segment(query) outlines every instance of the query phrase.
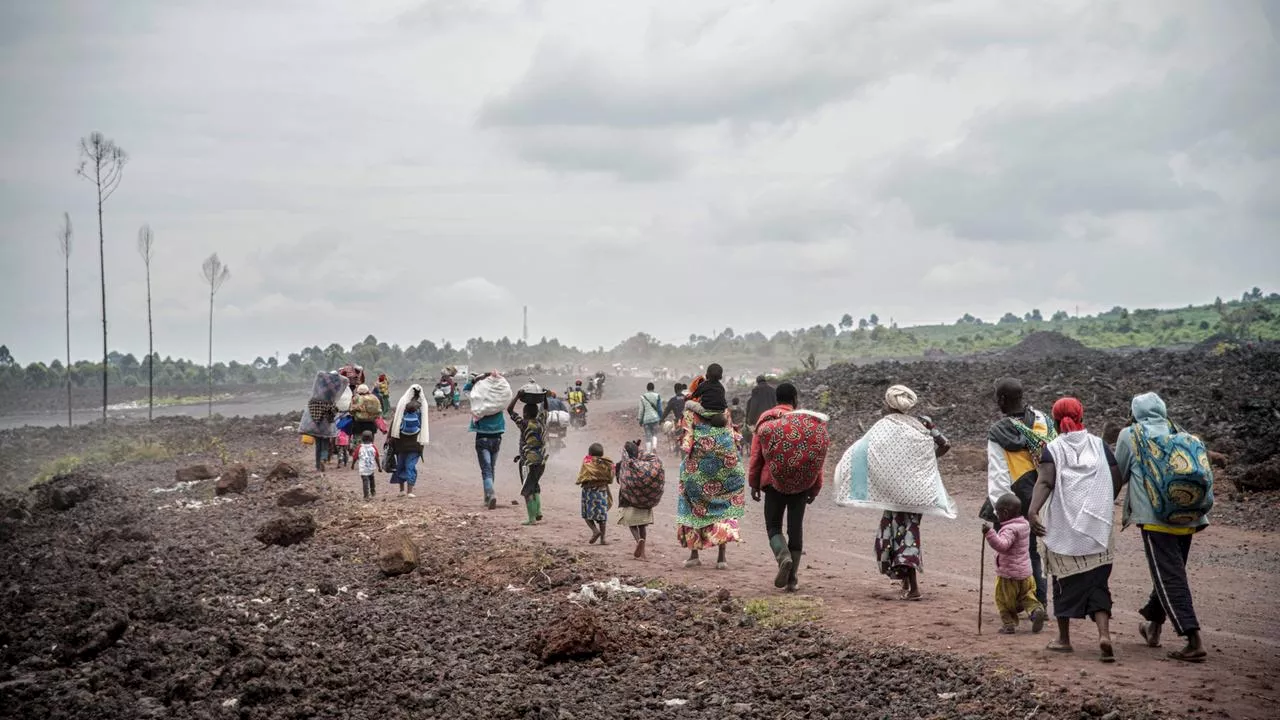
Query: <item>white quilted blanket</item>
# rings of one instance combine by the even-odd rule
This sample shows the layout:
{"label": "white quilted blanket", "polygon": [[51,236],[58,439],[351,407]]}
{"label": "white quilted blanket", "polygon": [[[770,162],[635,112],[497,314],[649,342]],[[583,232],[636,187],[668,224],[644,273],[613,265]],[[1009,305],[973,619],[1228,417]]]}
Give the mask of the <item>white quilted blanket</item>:
{"label": "white quilted blanket", "polygon": [[956,506],[944,487],[936,459],[934,439],[919,421],[906,415],[892,414],[880,419],[867,433],[845,452],[835,471],[836,502],[842,506],[924,514],[952,518],[956,517]]}

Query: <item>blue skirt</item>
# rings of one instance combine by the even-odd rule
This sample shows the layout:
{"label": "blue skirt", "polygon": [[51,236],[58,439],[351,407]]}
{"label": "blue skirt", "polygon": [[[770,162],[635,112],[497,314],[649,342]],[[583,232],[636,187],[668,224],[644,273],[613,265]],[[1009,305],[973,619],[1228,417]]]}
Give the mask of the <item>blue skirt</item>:
{"label": "blue skirt", "polygon": [[581,513],[583,519],[602,523],[607,522],[608,502],[608,488],[583,488],[581,492]]}
{"label": "blue skirt", "polygon": [[416,484],[417,474],[417,465],[421,456],[417,453],[409,453],[397,457],[397,467],[396,472],[392,474],[391,481],[393,484],[404,483],[412,487]]}

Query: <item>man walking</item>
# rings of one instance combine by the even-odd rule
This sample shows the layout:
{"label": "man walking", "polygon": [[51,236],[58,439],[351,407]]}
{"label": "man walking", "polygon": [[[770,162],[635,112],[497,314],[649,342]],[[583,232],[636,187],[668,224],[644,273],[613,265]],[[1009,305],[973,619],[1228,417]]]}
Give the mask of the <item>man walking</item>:
{"label": "man walking", "polygon": [[[784,382],[776,390],[777,405],[759,415],[756,435],[752,442],[748,478],[753,500],[759,502],[763,491],[766,530],[777,564],[775,586],[793,593],[797,588],[797,572],[803,552],[803,522],[806,506],[815,500],[822,487],[825,458],[829,447],[826,415],[806,410],[798,410],[798,392],[794,385]],[[788,532],[783,535],[784,515]]]}
{"label": "man walking", "polygon": [[[1122,430],[1118,438],[1115,453],[1122,480],[1128,483],[1122,527],[1136,524],[1140,530],[1153,584],[1148,603],[1138,612],[1147,621],[1140,624],[1140,634],[1150,647],[1159,647],[1163,625],[1168,620],[1178,635],[1186,639],[1183,649],[1167,653],[1171,659],[1201,664],[1208,658],[1200,637],[1200,627],[1194,608],[1186,567],[1193,536],[1210,525],[1207,514],[1212,502],[1212,476],[1206,462],[1203,470],[1209,472],[1207,490],[1178,525],[1159,517],[1148,489],[1155,491],[1156,500],[1171,505],[1159,490],[1169,487],[1159,478],[1148,477],[1147,473],[1160,473],[1161,467],[1145,444],[1166,444],[1180,436],[1198,443],[1192,436],[1186,435],[1169,420],[1165,402],[1154,392],[1134,397],[1131,406],[1134,424]],[[1152,462],[1143,462],[1144,455]]]}
{"label": "man walking", "polygon": [[769,385],[767,379],[763,374],[756,378],[756,384],[749,397],[746,408],[744,429],[742,433],[744,443],[747,447],[751,446],[756,424],[763,413],[777,405],[776,391],[773,386]]}
{"label": "man walking", "polygon": [[[988,495],[979,513],[981,518],[991,523],[998,532],[1000,525],[994,509],[1001,496],[1011,492],[1019,498],[1023,517],[1027,516],[1034,488],[1038,479],[1038,465],[1045,447],[1057,434],[1053,426],[1044,414],[1027,405],[1024,400],[1022,383],[1015,378],[1004,378],[997,382],[995,397],[998,408],[1004,417],[991,426],[988,437]],[[1047,589],[1038,542],[1030,542],[1029,552],[1033,575],[1036,585],[1036,596],[1042,606],[1047,606]]]}
{"label": "man walking", "polygon": [[654,382],[649,382],[646,387],[646,392],[641,395],[637,417],[644,432],[645,448],[648,452],[656,453],[658,445],[658,430],[663,418],[661,397],[655,390]]}
{"label": "man walking", "polygon": [[[473,416],[467,430],[475,434],[475,448],[482,477],[485,507],[493,511],[497,505],[494,484],[496,464],[506,426],[502,408],[498,407],[494,413],[478,418]],[[464,392],[472,392],[476,385],[490,377],[492,373],[486,373],[473,379],[464,386]]]}

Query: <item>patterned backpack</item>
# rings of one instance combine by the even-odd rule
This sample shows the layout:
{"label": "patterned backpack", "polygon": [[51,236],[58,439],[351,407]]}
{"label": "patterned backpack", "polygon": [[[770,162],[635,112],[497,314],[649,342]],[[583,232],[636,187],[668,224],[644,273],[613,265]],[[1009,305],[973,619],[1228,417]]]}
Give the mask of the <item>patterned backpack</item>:
{"label": "patterned backpack", "polygon": [[1205,444],[1196,436],[1183,431],[1170,422],[1170,434],[1159,437],[1151,437],[1140,424],[1134,424],[1133,437],[1142,471],[1144,489],[1157,518],[1163,523],[1173,526],[1189,526],[1195,523],[1213,507],[1213,474]]}
{"label": "patterned backpack", "polygon": [[778,490],[786,495],[803,491],[812,486],[815,478],[821,477],[830,443],[827,427],[827,416],[807,410],[796,410],[766,418],[757,424],[756,434],[759,438],[764,450],[768,469]]}
{"label": "patterned backpack", "polygon": [[636,458],[627,457],[621,461],[619,471],[619,506],[624,507],[633,507],[643,509],[651,509],[659,504],[663,496],[665,481],[665,472],[661,459],[655,454],[642,452]]}

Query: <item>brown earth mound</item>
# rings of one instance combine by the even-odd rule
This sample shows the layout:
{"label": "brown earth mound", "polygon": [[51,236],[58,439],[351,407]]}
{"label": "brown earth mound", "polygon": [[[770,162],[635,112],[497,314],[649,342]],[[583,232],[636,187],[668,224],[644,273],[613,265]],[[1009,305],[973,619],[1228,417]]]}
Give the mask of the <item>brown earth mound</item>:
{"label": "brown earth mound", "polygon": [[1001,356],[1013,359],[1034,360],[1054,358],[1084,358],[1100,356],[1101,352],[1089,348],[1075,339],[1054,331],[1033,331],[1016,345],[1001,352]]}

